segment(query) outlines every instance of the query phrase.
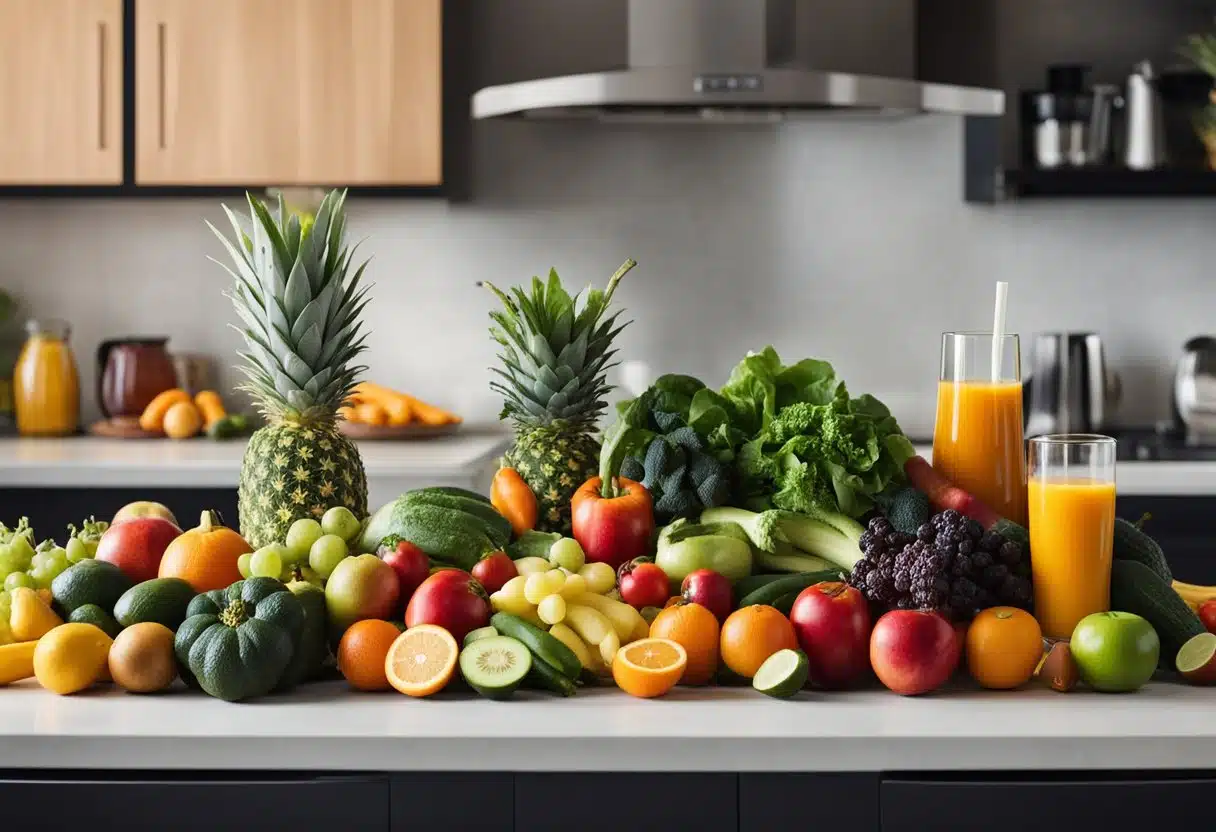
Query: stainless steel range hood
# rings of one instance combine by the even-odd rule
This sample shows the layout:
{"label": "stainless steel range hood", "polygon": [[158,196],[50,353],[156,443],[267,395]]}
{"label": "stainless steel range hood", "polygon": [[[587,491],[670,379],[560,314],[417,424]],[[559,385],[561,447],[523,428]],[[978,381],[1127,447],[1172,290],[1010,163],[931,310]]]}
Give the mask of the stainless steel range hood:
{"label": "stainless steel range hood", "polygon": [[536,79],[480,89],[472,98],[472,116],[477,119],[512,117],[548,118],[589,117],[605,120],[650,121],[779,121],[787,117],[826,112],[905,116],[923,113],[999,116],[1004,112],[1004,94],[1000,91],[807,69],[793,65],[796,0],[628,0],[628,69]]}

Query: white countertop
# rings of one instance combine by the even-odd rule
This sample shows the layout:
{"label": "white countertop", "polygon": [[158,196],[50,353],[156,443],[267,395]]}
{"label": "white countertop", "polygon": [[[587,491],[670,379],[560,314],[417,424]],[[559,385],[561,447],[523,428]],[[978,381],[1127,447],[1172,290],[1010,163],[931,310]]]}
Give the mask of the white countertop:
{"label": "white countertop", "polygon": [[510,702],[491,702],[469,694],[444,694],[424,701],[394,693],[358,694],[339,682],[324,682],[246,704],[230,704],[178,688],[159,696],[136,696],[105,688],[72,697],[55,697],[30,680],[0,690],[0,768],[201,769],[254,768],[322,770],[821,771],[1064,769],[1216,769],[1216,690],[1156,683],[1134,694],[1056,693],[1042,688],[1008,693],[958,690],[909,699],[881,690],[840,693],[805,692],[789,702],[769,699],[747,688],[678,688],[660,700],[637,700],[613,688],[584,689],[568,700],[524,691]]}
{"label": "white countertop", "polygon": [[[0,487],[236,487],[246,443],[242,440],[129,440],[77,437],[60,439],[0,438]],[[509,434],[469,430],[445,437],[407,441],[370,441],[358,443],[369,480],[407,477],[443,480],[474,475],[487,466],[509,445]]]}
{"label": "white countertop", "polygon": [[[1216,496],[1216,462],[1192,461],[1119,461],[1116,465],[1117,490],[1120,495],[1133,496]],[[932,446],[918,445],[915,449],[918,454],[932,461]]]}

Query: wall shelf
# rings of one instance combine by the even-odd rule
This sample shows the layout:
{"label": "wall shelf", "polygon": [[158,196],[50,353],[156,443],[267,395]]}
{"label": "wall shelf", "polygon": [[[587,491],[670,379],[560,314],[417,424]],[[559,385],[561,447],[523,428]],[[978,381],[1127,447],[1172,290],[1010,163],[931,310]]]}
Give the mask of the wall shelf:
{"label": "wall shelf", "polygon": [[1166,168],[1149,171],[1141,171],[1114,168],[1106,169],[1007,170],[1004,174],[1005,196],[1021,198],[1124,198],[1135,197],[1188,198],[1216,196],[1216,172],[1208,170]]}

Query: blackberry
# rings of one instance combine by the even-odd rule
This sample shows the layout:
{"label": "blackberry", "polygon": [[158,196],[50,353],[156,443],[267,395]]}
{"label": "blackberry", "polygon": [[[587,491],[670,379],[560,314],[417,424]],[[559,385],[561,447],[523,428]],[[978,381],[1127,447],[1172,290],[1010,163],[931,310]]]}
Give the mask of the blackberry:
{"label": "blackberry", "polygon": [[972,574],[972,563],[970,558],[965,555],[957,555],[952,566],[951,573],[960,579]]}
{"label": "blackberry", "polygon": [[887,519],[883,517],[878,517],[870,521],[869,526],[869,530],[874,533],[877,537],[885,538],[892,533],[893,528]]}
{"label": "blackberry", "polygon": [[991,531],[986,531],[979,540],[980,548],[991,553],[997,553],[1005,541],[998,533]]}
{"label": "blackberry", "polygon": [[1002,561],[1008,565],[1013,565],[1022,560],[1022,549],[1020,545],[1012,541],[1006,541],[999,547],[999,555]]}
{"label": "blackberry", "polygon": [[930,544],[936,537],[936,529],[929,523],[923,523],[917,530],[916,535],[919,540]]}
{"label": "blackberry", "polygon": [[971,518],[967,518],[965,526],[967,535],[973,540],[976,541],[980,540],[984,532],[982,526],[975,520]]}
{"label": "blackberry", "polygon": [[994,561],[991,554],[980,550],[971,556],[973,567],[978,571],[982,571],[993,565]]}
{"label": "blackberry", "polygon": [[957,551],[961,554],[971,555],[975,550],[975,543],[970,539],[964,539],[957,544]]}

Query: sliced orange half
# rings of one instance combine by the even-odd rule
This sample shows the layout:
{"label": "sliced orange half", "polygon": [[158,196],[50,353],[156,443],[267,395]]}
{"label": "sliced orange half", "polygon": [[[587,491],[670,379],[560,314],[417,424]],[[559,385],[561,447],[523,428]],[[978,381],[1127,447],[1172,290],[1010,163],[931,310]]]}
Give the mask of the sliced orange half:
{"label": "sliced orange half", "polygon": [[687,665],[687,654],[684,647],[672,640],[661,638],[646,638],[631,643],[619,649],[614,659],[612,668],[614,680],[621,689],[637,697],[649,698],[663,695],[679,682]]}
{"label": "sliced orange half", "polygon": [[410,696],[421,697],[429,696],[442,690],[452,678],[457,663],[459,648],[453,636],[442,627],[424,624],[413,627],[400,634],[393,642],[385,658],[385,673],[390,684],[397,690]]}

